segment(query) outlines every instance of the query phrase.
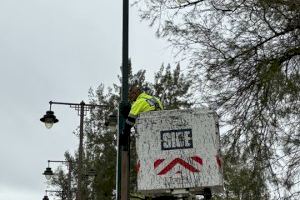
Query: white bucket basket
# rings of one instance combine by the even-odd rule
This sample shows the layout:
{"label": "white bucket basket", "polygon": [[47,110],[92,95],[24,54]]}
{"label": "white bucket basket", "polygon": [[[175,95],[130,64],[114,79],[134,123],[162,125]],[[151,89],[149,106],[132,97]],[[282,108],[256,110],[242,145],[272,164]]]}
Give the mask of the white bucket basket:
{"label": "white bucket basket", "polygon": [[209,110],[201,109],[192,109],[188,110],[170,110],[149,112],[141,114],[137,121],[136,127],[137,129],[136,146],[138,158],[137,163],[138,174],[137,178],[139,191],[145,194],[151,194],[168,193],[174,191],[180,191],[186,188],[189,192],[196,193],[208,187],[214,193],[223,192],[223,187],[222,164],[220,156],[220,150],[219,133],[216,113]]}

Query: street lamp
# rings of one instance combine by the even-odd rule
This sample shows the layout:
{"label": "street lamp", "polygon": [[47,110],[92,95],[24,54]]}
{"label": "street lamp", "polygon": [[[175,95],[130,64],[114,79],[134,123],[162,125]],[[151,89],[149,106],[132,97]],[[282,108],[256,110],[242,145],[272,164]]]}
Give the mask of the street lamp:
{"label": "street lamp", "polygon": [[46,179],[48,180],[52,179],[51,178],[54,174],[51,168],[48,166],[44,172],[43,175],[45,175]]}
{"label": "street lamp", "polygon": [[97,173],[95,169],[93,168],[92,168],[88,170],[86,174],[86,177],[96,177],[97,175]]}
{"label": "street lamp", "polygon": [[48,166],[44,172],[43,175],[45,175],[46,179],[48,180],[52,179],[51,178],[54,174],[51,168],[50,169],[50,165],[51,161],[53,163],[62,163],[67,164],[68,168],[68,180],[67,195],[69,200],[72,200],[71,183],[71,178],[72,166],[72,162],[70,161],[62,161],[52,160],[48,160]]}
{"label": "street lamp", "polygon": [[105,126],[107,126],[112,132],[116,132],[118,123],[118,115],[117,111],[116,111],[112,112],[112,113],[108,115],[108,117],[105,121]]}
{"label": "street lamp", "polygon": [[47,195],[45,195],[42,200],[49,200],[49,199]]}
{"label": "street lamp", "polygon": [[46,128],[50,129],[53,125],[53,124],[58,122],[60,120],[56,119],[56,118],[53,111],[51,111],[51,103],[50,106],[50,110],[45,112],[47,113],[39,120],[45,123]]}
{"label": "street lamp", "polygon": [[45,194],[46,193],[42,200],[49,200],[47,193],[61,193],[62,199],[63,200],[64,199],[63,196],[63,191],[53,190],[45,190]]}
{"label": "street lamp", "polygon": [[[91,197],[87,199],[94,200],[95,198],[95,179],[97,175],[97,173],[95,169],[94,168],[90,168],[90,169],[86,171],[85,178],[86,176],[87,184],[86,182],[87,187],[91,186]],[[91,180],[90,181],[90,176],[93,179]]]}
{"label": "street lamp", "polygon": [[87,111],[91,111],[90,110],[95,108],[96,107],[107,107],[106,105],[88,104],[84,103],[83,101],[79,103],[75,103],[55,102],[51,101],[49,102],[50,106],[50,110],[46,112],[46,113],[40,120],[40,121],[45,123],[46,128],[51,128],[53,124],[58,122],[59,121],[55,116],[53,111],[51,110],[52,104],[63,105],[67,105],[74,109],[78,111],[78,115],[80,116],[80,129],[79,140],[78,161],[78,177],[77,182],[78,186],[76,198],[78,200],[82,200],[82,181],[83,175],[82,171],[83,151],[83,127],[84,117]]}

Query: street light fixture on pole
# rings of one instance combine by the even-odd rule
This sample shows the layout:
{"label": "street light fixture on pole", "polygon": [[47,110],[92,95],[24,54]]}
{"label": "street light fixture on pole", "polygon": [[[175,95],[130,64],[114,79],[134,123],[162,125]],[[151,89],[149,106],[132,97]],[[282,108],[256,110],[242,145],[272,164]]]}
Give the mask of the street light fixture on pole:
{"label": "street light fixture on pole", "polygon": [[45,190],[45,194],[46,193],[42,200],[49,200],[47,192],[48,193],[61,193],[62,199],[63,200],[63,192],[65,191],[51,190]]}
{"label": "street light fixture on pole", "polygon": [[58,122],[59,121],[54,114],[55,113],[51,110],[52,104],[65,105],[67,105],[74,109],[78,111],[78,115],[80,116],[80,129],[79,140],[78,161],[78,177],[77,182],[78,186],[76,198],[78,200],[83,200],[82,195],[82,179],[83,174],[82,169],[83,153],[83,127],[84,117],[87,111],[91,111],[90,110],[95,108],[96,107],[107,107],[106,105],[88,104],[84,103],[83,101],[79,103],[75,103],[55,102],[51,101],[49,102],[50,106],[50,110],[46,112],[46,114],[39,121],[44,122],[47,128],[51,128],[53,124]]}
{"label": "street light fixture on pole", "polygon": [[[87,170],[85,176],[88,181],[90,177],[92,178],[91,183],[91,197],[90,197],[87,199],[94,200],[95,200],[95,179],[97,175],[97,173],[95,169],[93,168],[89,168],[91,169]],[[89,184],[89,183],[90,182],[86,183]]]}
{"label": "street light fixture on pole", "polygon": [[72,200],[71,182],[72,165],[72,162],[70,161],[60,161],[52,160],[48,160],[48,166],[44,172],[43,175],[45,175],[46,179],[49,180],[50,180],[50,179],[54,174],[51,168],[50,169],[50,164],[51,162],[58,163],[63,163],[68,165],[68,179],[67,196],[68,200]]}

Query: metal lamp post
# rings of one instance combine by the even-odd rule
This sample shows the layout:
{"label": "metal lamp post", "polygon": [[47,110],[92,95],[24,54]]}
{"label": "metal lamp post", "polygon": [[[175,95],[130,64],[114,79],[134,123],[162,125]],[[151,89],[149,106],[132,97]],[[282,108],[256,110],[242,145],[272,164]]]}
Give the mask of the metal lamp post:
{"label": "metal lamp post", "polygon": [[72,165],[72,162],[70,161],[60,161],[52,160],[48,160],[48,166],[44,172],[43,175],[45,175],[46,179],[49,180],[50,180],[50,179],[54,174],[51,168],[50,169],[50,164],[51,162],[56,163],[63,163],[68,165],[68,183],[67,194],[68,200],[72,200],[71,182]]}
{"label": "metal lamp post", "polygon": [[94,108],[97,107],[106,107],[105,105],[89,104],[84,103],[83,101],[79,103],[75,103],[55,102],[51,101],[49,102],[50,106],[50,110],[46,112],[46,113],[40,120],[40,121],[45,123],[46,128],[51,128],[53,124],[58,122],[59,121],[55,116],[53,111],[51,110],[52,104],[65,105],[67,105],[74,109],[78,111],[78,115],[80,116],[80,129],[79,140],[78,161],[78,178],[77,182],[78,186],[76,198],[78,200],[83,200],[82,197],[82,179],[83,174],[82,169],[83,153],[83,127],[84,117],[87,111],[89,111]]}
{"label": "metal lamp post", "polygon": [[[117,200],[128,200],[129,196],[129,162],[130,158],[129,149],[129,135],[122,137],[125,120],[125,116],[124,116],[119,113],[119,118],[118,123],[119,121],[118,136],[118,143],[117,166],[117,176],[116,180],[117,180],[116,186],[117,192],[116,194]],[[123,20],[122,25],[123,23],[122,40],[122,80],[121,101],[119,106],[119,110],[128,103],[128,68],[129,62],[128,51],[129,19],[129,0],[123,0]],[[128,142],[121,141],[125,139]]]}

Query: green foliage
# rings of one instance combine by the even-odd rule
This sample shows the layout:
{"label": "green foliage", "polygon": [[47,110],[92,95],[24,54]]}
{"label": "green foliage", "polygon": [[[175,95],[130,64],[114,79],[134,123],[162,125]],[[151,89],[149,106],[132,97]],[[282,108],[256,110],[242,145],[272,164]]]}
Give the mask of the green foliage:
{"label": "green foliage", "polygon": [[[252,200],[257,199],[266,200],[270,198],[268,190],[266,190],[265,181],[265,175],[263,171],[255,165],[253,165],[250,163],[243,163],[241,159],[237,157],[233,157],[232,155],[228,154],[223,156],[224,165],[223,168],[224,173],[225,185],[226,191],[223,198],[233,200],[237,200],[241,199],[246,200]],[[257,176],[258,173],[261,176]]]}
{"label": "green foliage", "polygon": [[90,99],[90,103],[93,103],[101,105],[109,105],[104,108],[98,108],[91,111],[89,118],[86,119],[85,124],[85,133],[87,138],[85,143],[86,151],[86,165],[91,167],[90,168],[95,168],[97,176],[94,179],[91,187],[89,192],[89,196],[94,195],[94,199],[105,200],[112,199],[113,195],[113,191],[112,190],[115,186],[116,162],[116,132],[112,132],[108,127],[104,126],[105,121],[108,115],[115,110],[117,106],[118,96],[112,93],[112,89],[108,89],[106,94],[104,90],[104,85],[100,85],[95,91],[90,90],[89,95]]}
{"label": "green foliage", "polygon": [[179,109],[190,108],[192,104],[191,101],[191,96],[192,96],[189,90],[191,86],[191,82],[189,80],[186,75],[182,74],[180,70],[180,65],[178,64],[173,71],[171,71],[171,67],[169,64],[166,68],[162,65],[160,69],[156,74],[155,72],[155,78],[154,83],[152,86],[154,92],[154,96],[156,96],[160,98],[164,106],[164,109]]}
{"label": "green foliage", "polygon": [[[142,18],[148,20],[152,26],[157,26],[157,35],[166,38],[172,45],[186,60],[190,61],[191,70],[189,75],[195,86],[203,97],[200,101],[204,101],[211,107],[217,110],[228,131],[222,138],[224,155],[240,160],[238,164],[246,163],[249,166],[239,166],[238,173],[231,176],[225,176],[227,184],[227,192],[231,194],[231,198],[245,197],[247,199],[299,199],[300,195],[299,186],[300,162],[299,151],[300,109],[300,7],[299,1],[281,0],[260,0],[238,1],[233,0],[223,1],[196,0],[192,1],[182,0],[175,1],[143,0],[140,4]],[[243,184],[243,178],[249,177],[250,173],[253,180],[257,181],[257,185],[250,183],[236,188],[238,180]],[[227,170],[234,173],[235,168],[233,163]],[[271,196],[266,196],[266,190],[270,189]],[[261,195],[255,198],[249,194]],[[233,158],[226,161],[232,162]]]}
{"label": "green foliage", "polygon": [[76,183],[77,175],[78,174],[75,168],[75,163],[76,163],[75,159],[71,156],[69,152],[65,152],[65,159],[66,163],[60,163],[60,165],[56,168],[51,167],[54,173],[49,182],[51,185],[58,189],[59,192],[55,192],[53,195],[59,197],[63,199],[68,199],[69,195],[70,195],[75,198],[75,192],[77,187]]}

